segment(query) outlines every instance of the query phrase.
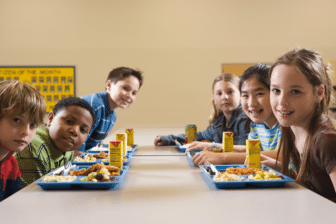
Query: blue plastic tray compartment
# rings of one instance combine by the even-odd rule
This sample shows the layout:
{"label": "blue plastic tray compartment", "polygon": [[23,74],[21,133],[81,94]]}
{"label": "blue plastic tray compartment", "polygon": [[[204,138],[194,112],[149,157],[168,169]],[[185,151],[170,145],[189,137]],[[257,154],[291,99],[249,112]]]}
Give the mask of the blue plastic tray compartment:
{"label": "blue plastic tray compartment", "polygon": [[188,151],[187,154],[187,160],[190,166],[193,167],[198,167],[193,163],[192,158],[193,156],[203,150],[191,150],[193,151]]}
{"label": "blue plastic tray compartment", "polygon": [[[40,186],[43,190],[64,190],[77,189],[75,190],[83,189],[102,190],[106,190],[114,188],[119,184],[123,182],[129,167],[128,168],[127,166],[123,168],[125,169],[120,171],[120,176],[115,176],[116,180],[112,181],[100,182],[90,182],[80,181],[80,179],[86,177],[84,176],[77,176],[77,177],[74,181],[70,182],[42,182],[42,179],[41,179],[35,183]],[[76,165],[75,170],[79,170],[83,168],[87,168],[91,166],[77,166]]]}
{"label": "blue plastic tray compartment", "polygon": [[[258,180],[248,179],[248,175],[238,175],[238,176],[246,178],[244,180],[240,181],[214,181],[213,179],[214,175],[209,175],[209,174],[206,170],[206,166],[200,166],[202,173],[207,181],[212,184],[216,186],[216,188],[223,189],[251,187],[259,187],[263,188],[276,187],[280,187],[284,185],[285,183],[290,182],[294,182],[294,180],[293,179],[282,174],[262,164],[261,168],[265,170],[272,170],[279,176],[283,177],[283,179],[277,180]],[[220,172],[224,172],[226,168],[233,167],[235,168],[238,167],[242,168],[247,166],[245,165],[238,165],[234,164],[236,165],[215,165],[216,169],[220,171]]]}

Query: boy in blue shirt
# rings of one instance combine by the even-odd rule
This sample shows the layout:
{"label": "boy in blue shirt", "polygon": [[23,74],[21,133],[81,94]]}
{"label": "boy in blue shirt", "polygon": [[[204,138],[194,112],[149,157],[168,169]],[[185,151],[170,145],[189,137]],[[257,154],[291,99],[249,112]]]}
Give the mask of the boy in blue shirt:
{"label": "boy in blue shirt", "polygon": [[125,67],[119,67],[114,69],[110,72],[105,85],[105,91],[81,97],[85,100],[94,108],[96,117],[95,122],[84,144],[76,150],[74,156],[78,155],[82,152],[94,147],[104,139],[109,133],[114,125],[116,118],[116,114],[115,109],[119,107],[123,109],[128,108],[135,100],[137,94],[143,82],[143,77],[141,71]]}

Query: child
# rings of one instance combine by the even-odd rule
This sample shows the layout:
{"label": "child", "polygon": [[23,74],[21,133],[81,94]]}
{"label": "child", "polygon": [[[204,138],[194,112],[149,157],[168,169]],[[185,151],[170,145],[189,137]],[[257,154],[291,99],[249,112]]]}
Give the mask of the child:
{"label": "child", "polygon": [[271,68],[271,105],[276,117],[283,128],[282,136],[279,146],[279,150],[282,155],[282,173],[289,175],[288,163],[292,160],[297,171],[297,182],[325,197],[336,202],[336,152],[335,148],[336,142],[336,131],[332,124],[331,120],[325,115],[327,111],[330,100],[330,96],[332,88],[328,70],[318,53],[308,49],[303,48],[301,49],[295,49],[287,53],[275,61]]}
{"label": "child", "polygon": [[271,66],[259,62],[259,64],[252,66],[245,71],[241,79],[239,88],[241,92],[241,98],[242,106],[245,112],[253,122],[251,125],[251,130],[249,135],[249,139],[259,139],[263,151],[275,150],[277,146],[281,136],[281,129],[279,124],[276,118],[273,113],[270,103],[270,80],[268,74]]}
{"label": "child", "polygon": [[[193,150],[199,148],[214,147],[218,143],[222,142],[223,132],[233,132],[234,143],[244,145],[250,129],[250,120],[245,114],[240,106],[240,100],[238,87],[239,83],[239,78],[235,75],[231,73],[226,73],[216,77],[212,85],[213,97],[212,102],[213,111],[210,117],[209,122],[210,126],[206,130],[197,133],[197,141],[192,143],[188,147],[186,151]],[[182,144],[185,144],[185,134],[181,134],[176,136],[172,135],[164,136],[159,136],[155,138],[154,143],[156,145],[174,145],[176,140]],[[198,142],[204,140],[210,141],[210,143],[206,142]],[[219,143],[217,147],[223,147]]]}
{"label": "child", "polygon": [[92,128],[84,144],[79,148],[75,152],[75,156],[82,152],[94,147],[104,139],[109,133],[114,125],[116,118],[116,114],[115,109],[119,107],[124,109],[130,106],[135,100],[137,94],[143,82],[142,72],[138,70],[134,70],[126,67],[120,67],[114,69],[110,72],[105,85],[106,91],[93,94],[82,97],[85,100],[94,108],[96,119]]}
{"label": "child", "polygon": [[39,127],[38,128],[36,135],[32,142],[21,152],[17,152],[16,157],[22,176],[22,180],[28,185],[53,170],[68,163],[73,158],[74,150],[81,146],[86,139],[94,122],[95,116],[93,108],[84,100],[77,97],[70,97],[61,100],[58,102],[48,116],[47,128]]}
{"label": "child", "polygon": [[35,135],[38,125],[43,123],[43,119],[46,109],[46,105],[42,95],[33,87],[21,81],[2,81],[0,84],[0,201],[8,197],[12,194],[21,189],[21,174],[18,168],[17,162],[12,155],[21,151],[31,142]]}
{"label": "child", "polygon": [[[259,63],[247,69],[242,76],[240,80],[239,87],[241,94],[241,101],[245,114],[252,120],[251,127],[251,131],[248,138],[251,139],[260,139],[262,150],[266,151],[270,151],[275,149],[281,137],[281,129],[273,113],[270,103],[270,80],[268,74],[271,66],[265,64]],[[207,161],[216,164],[240,164],[244,163],[246,155],[245,153],[219,153],[203,152],[195,155],[193,158],[193,162],[197,165],[202,165]],[[246,146],[242,145],[239,146],[235,145],[234,148],[238,148],[240,149],[234,151],[244,151]],[[270,152],[265,154],[276,158],[276,152]]]}

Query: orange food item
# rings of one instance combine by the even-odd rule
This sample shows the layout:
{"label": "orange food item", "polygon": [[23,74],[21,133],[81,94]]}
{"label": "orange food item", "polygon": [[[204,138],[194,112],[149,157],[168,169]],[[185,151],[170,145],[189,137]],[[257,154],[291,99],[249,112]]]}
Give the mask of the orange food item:
{"label": "orange food item", "polygon": [[107,159],[108,158],[108,154],[106,154],[106,153],[102,151],[98,154],[91,154],[87,155],[90,157],[94,157],[98,159]]}
{"label": "orange food item", "polygon": [[95,164],[86,169],[86,168],[81,169],[79,170],[69,171],[69,175],[74,176],[86,176],[93,172],[97,172],[98,173],[102,168],[106,168],[109,172],[111,177],[112,176],[120,176],[120,171],[118,167],[107,165],[102,164],[104,163],[99,163]]}
{"label": "orange food item", "polygon": [[225,172],[227,172],[229,174],[241,175],[245,175],[256,174],[257,171],[264,171],[262,172],[267,171],[260,168],[249,168],[243,167],[245,168],[235,167],[237,168],[229,167],[231,168],[227,168]]}
{"label": "orange food item", "polygon": [[218,149],[212,148],[206,148],[202,150],[204,151],[215,152],[216,153],[223,152],[223,149],[221,148],[216,148]]}

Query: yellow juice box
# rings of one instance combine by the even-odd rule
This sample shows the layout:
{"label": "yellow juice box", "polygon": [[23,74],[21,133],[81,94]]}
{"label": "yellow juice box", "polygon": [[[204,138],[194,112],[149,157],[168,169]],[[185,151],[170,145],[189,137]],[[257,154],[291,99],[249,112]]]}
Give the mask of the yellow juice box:
{"label": "yellow juice box", "polygon": [[247,167],[252,168],[261,168],[260,155],[260,140],[258,140],[246,139],[246,163]]}
{"label": "yellow juice box", "polygon": [[123,143],[123,155],[126,156],[127,154],[127,134],[125,133],[118,133],[120,134],[116,134],[116,140],[118,141],[122,141]]}
{"label": "yellow juice box", "polygon": [[185,130],[186,136],[185,138],[186,144],[190,143],[194,141],[196,141],[197,137],[197,128],[195,124],[188,124],[187,126],[186,124]]}
{"label": "yellow juice box", "polygon": [[127,139],[127,146],[128,146],[132,147],[134,143],[134,130],[132,129],[126,129]]}
{"label": "yellow juice box", "polygon": [[226,152],[233,152],[233,133],[231,132],[223,132],[223,151]]}
{"label": "yellow juice box", "polygon": [[110,141],[109,148],[109,165],[118,167],[121,169],[123,169],[123,146],[122,141]]}

